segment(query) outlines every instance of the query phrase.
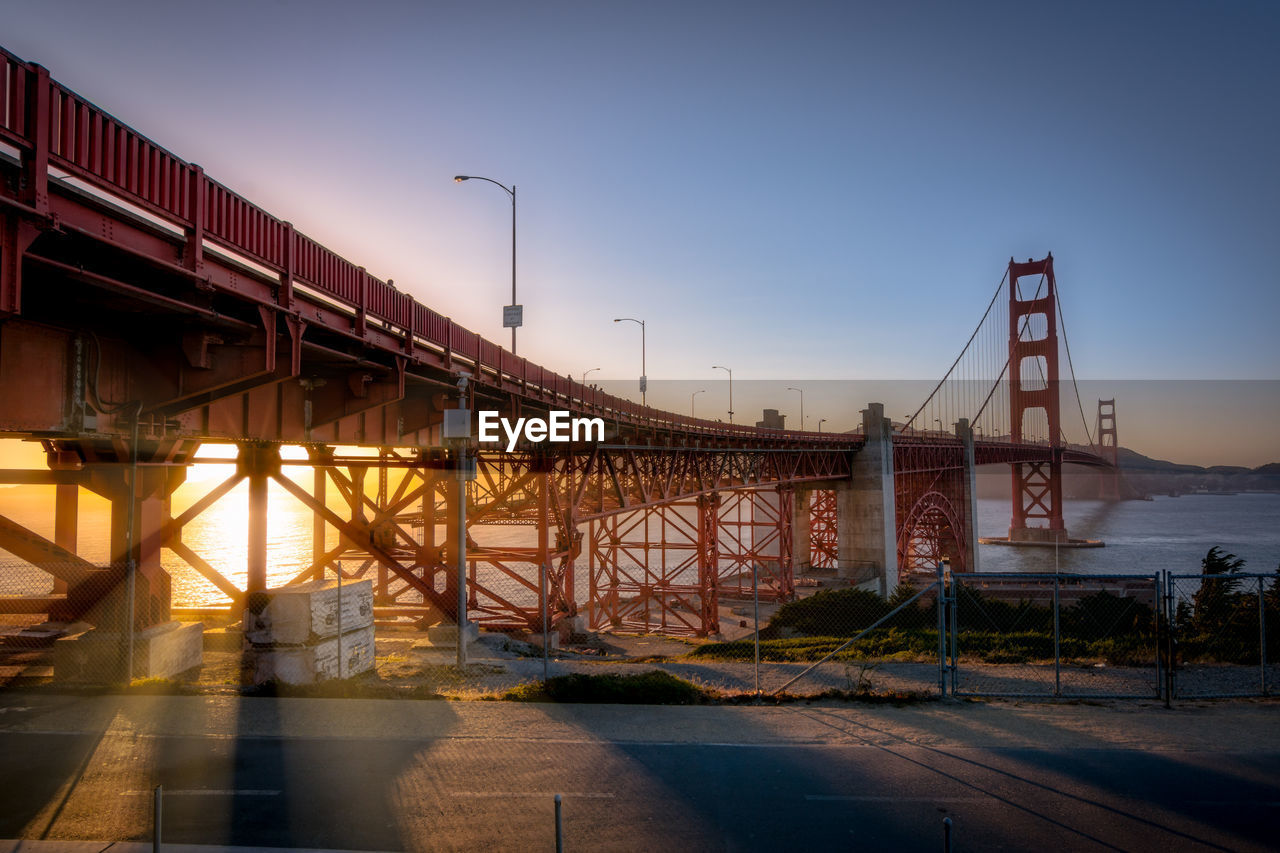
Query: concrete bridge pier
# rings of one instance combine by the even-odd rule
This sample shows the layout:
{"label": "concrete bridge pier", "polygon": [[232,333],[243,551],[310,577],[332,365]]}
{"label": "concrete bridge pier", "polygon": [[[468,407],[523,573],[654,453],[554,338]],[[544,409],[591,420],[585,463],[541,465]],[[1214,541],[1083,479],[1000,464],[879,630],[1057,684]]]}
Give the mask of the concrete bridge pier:
{"label": "concrete bridge pier", "polygon": [[811,532],[812,519],[811,512],[811,498],[813,490],[796,486],[790,493],[792,504],[791,560],[794,570],[806,570],[812,563]]}
{"label": "concrete bridge pier", "polygon": [[871,403],[862,412],[867,445],[853,458],[851,478],[837,485],[838,547],[838,575],[856,581],[866,581],[868,573],[876,580],[878,592],[887,596],[897,586],[899,579],[899,558],[897,546],[892,425],[884,415],[883,403]]}
{"label": "concrete bridge pier", "polygon": [[956,436],[963,442],[964,449],[963,462],[964,504],[964,521],[966,534],[964,543],[966,572],[979,572],[978,526],[977,515],[977,491],[974,431],[972,426],[967,418],[961,418],[955,425]]}

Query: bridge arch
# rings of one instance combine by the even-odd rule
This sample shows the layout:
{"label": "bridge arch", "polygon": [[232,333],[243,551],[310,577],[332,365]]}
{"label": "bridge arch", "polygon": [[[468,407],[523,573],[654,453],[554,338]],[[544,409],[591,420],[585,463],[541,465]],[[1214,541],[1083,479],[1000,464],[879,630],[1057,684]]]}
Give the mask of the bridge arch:
{"label": "bridge arch", "polygon": [[903,518],[898,530],[898,549],[902,570],[909,572],[915,570],[931,570],[945,558],[957,571],[966,569],[965,548],[966,535],[963,512],[942,492],[931,489],[917,497]]}

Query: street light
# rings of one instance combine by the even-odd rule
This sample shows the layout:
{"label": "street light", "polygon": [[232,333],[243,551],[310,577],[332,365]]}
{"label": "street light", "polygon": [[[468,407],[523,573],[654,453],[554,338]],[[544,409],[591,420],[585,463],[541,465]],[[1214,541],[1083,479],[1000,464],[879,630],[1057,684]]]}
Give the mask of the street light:
{"label": "street light", "polygon": [[821,427],[822,427],[823,422],[824,423],[829,419],[823,418],[819,420],[818,427],[818,432],[821,433],[822,431]]}
{"label": "street light", "polygon": [[706,389],[701,389],[691,393],[691,417],[695,417],[695,405],[694,400],[697,394],[701,393],[705,393]]}
{"label": "street light", "polygon": [[585,370],[582,375],[582,383],[585,387],[586,383],[586,379],[589,373],[601,370],[601,367]]}
{"label": "street light", "polygon": [[633,318],[615,318],[612,322],[618,322],[627,321],[634,322],[640,325],[642,333],[642,372],[640,378],[639,385],[642,398],[642,405],[646,405],[646,392],[647,388],[646,367],[645,360],[646,356],[645,329],[645,321]]}
{"label": "street light", "polygon": [[800,430],[803,431],[805,419],[804,414],[804,393],[802,389],[788,386],[787,390],[799,392],[801,404],[800,407],[800,415],[801,419],[800,426]]}
{"label": "street light", "polygon": [[732,384],[732,370],[728,367],[713,365],[711,369],[725,369],[729,376],[729,406],[728,410],[729,422],[732,425],[734,412],[733,411]]}
{"label": "street light", "polygon": [[511,304],[503,308],[503,326],[511,328],[512,334],[511,353],[516,355],[516,328],[522,325],[522,306],[516,303],[516,188],[514,184],[509,188],[503,184],[490,178],[477,176],[458,175],[454,177],[455,182],[461,182],[474,179],[486,181],[495,184],[505,191],[510,196],[512,207],[512,250],[511,254],[512,266],[512,287]]}

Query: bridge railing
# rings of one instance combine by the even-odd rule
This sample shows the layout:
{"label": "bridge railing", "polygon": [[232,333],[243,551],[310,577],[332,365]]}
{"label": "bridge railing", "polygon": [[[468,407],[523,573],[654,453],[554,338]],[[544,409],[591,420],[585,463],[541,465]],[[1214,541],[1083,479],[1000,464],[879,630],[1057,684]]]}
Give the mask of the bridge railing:
{"label": "bridge railing", "polygon": [[27,163],[41,169],[45,163],[177,227],[196,250],[208,245],[243,258],[289,286],[280,308],[290,310],[292,297],[340,307],[354,316],[353,330],[337,329],[378,346],[364,326],[371,319],[385,332],[399,337],[410,356],[426,350],[470,364],[479,382],[506,387],[517,385],[522,392],[553,402],[573,403],[589,413],[630,424],[700,433],[710,437],[794,441],[834,445],[849,443],[841,434],[758,429],[689,417],[636,405],[535,365],[441,315],[305,235],[208,176],[200,166],[185,161],[49,77],[46,70],[0,49],[0,138],[18,147]]}

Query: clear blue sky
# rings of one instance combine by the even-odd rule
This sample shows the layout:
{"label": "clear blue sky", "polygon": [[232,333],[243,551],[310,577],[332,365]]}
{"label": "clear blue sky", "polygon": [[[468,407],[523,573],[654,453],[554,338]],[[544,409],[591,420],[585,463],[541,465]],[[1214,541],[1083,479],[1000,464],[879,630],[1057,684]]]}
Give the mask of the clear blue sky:
{"label": "clear blue sky", "polygon": [[1094,379],[1280,378],[1280,271],[1275,251],[1280,231],[1280,3],[412,2],[44,2],[8,7],[1,43],[243,194],[439,310],[505,344],[499,313],[509,290],[509,206],[496,186],[452,183],[454,173],[483,175],[519,187],[520,301],[527,305],[519,352],[565,373],[601,366],[601,377],[636,374],[636,328],[609,322],[621,315],[647,318],[651,378],[714,378],[711,363],[730,364],[744,378],[937,378],[962,346],[1012,255],[1024,258],[1053,250],[1078,374]]}

